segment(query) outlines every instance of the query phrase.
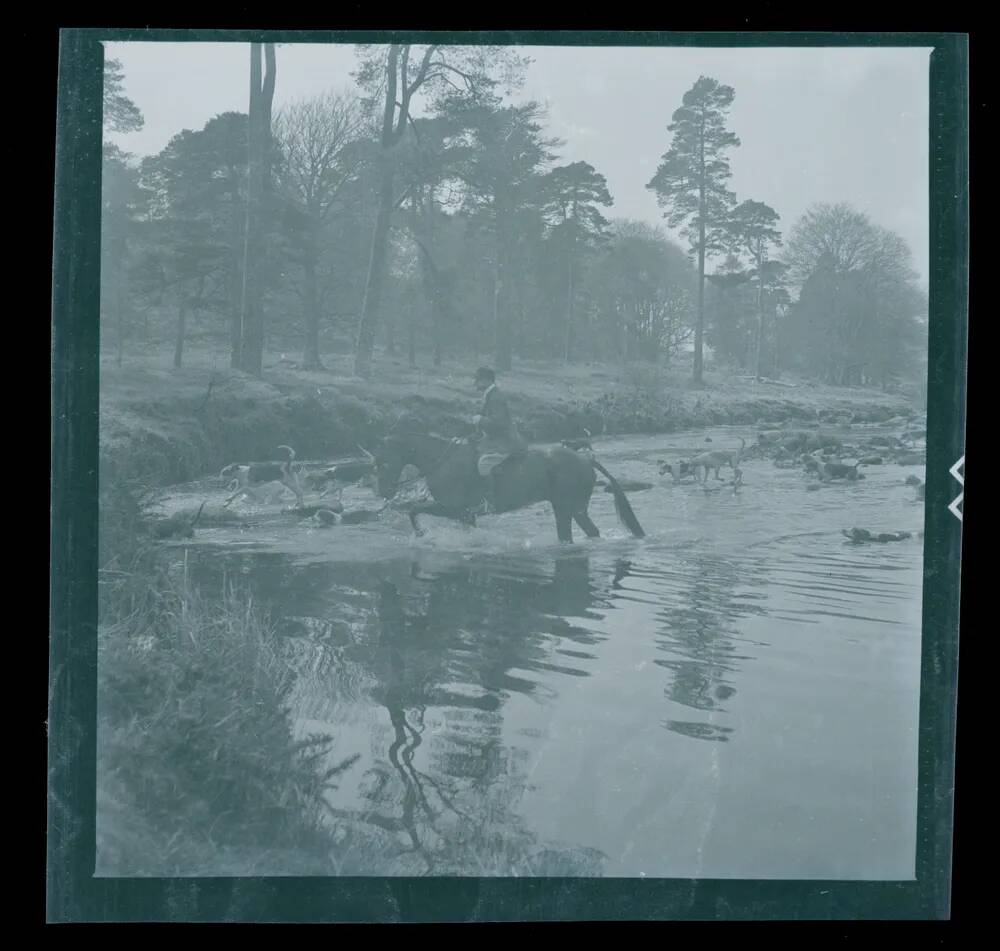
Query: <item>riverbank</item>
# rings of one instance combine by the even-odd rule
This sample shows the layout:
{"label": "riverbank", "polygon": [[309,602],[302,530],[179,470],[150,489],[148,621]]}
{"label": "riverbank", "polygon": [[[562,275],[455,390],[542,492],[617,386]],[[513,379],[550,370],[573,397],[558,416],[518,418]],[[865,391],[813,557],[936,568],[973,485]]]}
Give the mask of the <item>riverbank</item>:
{"label": "riverbank", "polygon": [[[755,453],[740,493],[713,479],[704,487],[655,476],[657,457],[675,458],[711,437],[715,446],[730,445],[738,429],[715,427],[698,433],[610,438],[601,442],[601,458],[617,478],[655,483],[630,497],[647,535],[641,543],[628,541],[605,494],[596,495],[593,514],[604,538],[558,549],[548,506],[536,506],[466,531],[429,519],[427,541],[408,544],[406,516],[393,511],[370,525],[323,530],[271,507],[254,511],[247,525],[211,523],[189,544],[152,545],[153,555],[211,605],[236,580],[248,596],[219,606],[224,638],[216,644],[196,608],[172,600],[148,622],[131,608],[98,664],[107,711],[98,776],[109,802],[99,848],[117,874],[289,874],[336,863],[342,874],[532,874],[530,862],[569,849],[596,849],[611,861],[583,875],[691,874],[712,816],[690,806],[717,787],[706,747],[737,750],[723,772],[742,778],[727,794],[720,817],[734,828],[770,828],[796,811],[767,793],[767,776],[807,766],[825,823],[800,830],[824,873],[844,874],[843,861],[881,862],[900,825],[867,810],[867,802],[898,802],[897,772],[913,718],[899,716],[901,682],[919,667],[920,506],[904,476],[922,470],[890,462],[866,468],[864,481],[821,481]],[[279,774],[261,770],[259,764],[288,763],[295,740],[315,734],[331,736],[330,766],[361,753],[329,796],[328,822],[315,827]],[[682,844],[667,857],[653,846],[637,859],[628,834],[592,834],[609,801],[628,796],[622,814],[671,786],[671,768],[685,774],[680,810],[656,814],[647,838]],[[264,629],[244,622],[252,593],[254,610],[272,621],[265,640],[296,673],[292,692],[265,691],[248,704],[248,685],[268,681],[270,650],[244,650]],[[797,836],[774,857],[768,842],[726,837],[711,859],[722,872],[743,847],[765,849],[745,861],[768,862],[772,874],[794,872]],[[803,681],[825,717],[805,720],[790,753],[771,742],[785,709],[803,696]],[[870,797],[843,821],[844,772],[872,783],[871,762],[887,764],[876,784],[890,798]],[[238,772],[275,785],[276,793],[233,805],[216,779],[223,765],[229,787],[239,786]],[[851,526],[913,534],[899,545],[852,545],[840,533]],[[897,426],[836,428],[851,454]],[[842,727],[845,737],[865,736],[872,745],[824,742],[846,699],[857,716]],[[284,801],[283,828],[257,846],[261,809]],[[834,429],[794,426],[775,431],[788,447]],[[165,505],[208,494],[204,483],[162,492]],[[589,709],[613,726],[578,734]],[[619,789],[595,787],[594,775],[626,776]],[[876,843],[852,831],[856,825],[890,830]],[[582,803],[568,825],[561,819],[566,801]],[[133,584],[158,593],[165,585],[136,577]],[[145,629],[159,641],[147,651]]]}
{"label": "riverbank", "polygon": [[[259,380],[229,369],[225,353],[208,349],[189,352],[185,368],[174,370],[165,351],[134,356],[122,369],[107,359],[101,369],[101,487],[117,484],[139,491],[194,479],[232,462],[272,459],[278,444],[293,445],[300,459],[326,459],[357,452],[357,445],[371,445],[384,435],[401,414],[415,415],[428,429],[450,436],[467,435],[479,400],[470,382],[474,358],[433,368],[410,368],[404,361],[381,357],[371,381],[352,375],[348,356],[328,357],[325,371],[302,371],[291,360],[271,360]],[[703,388],[694,388],[685,369],[671,372],[644,366],[526,364],[502,375],[501,382],[525,438],[538,443],[583,436],[668,433],[717,425],[744,425],[751,429],[788,422],[879,422],[919,411],[913,400],[872,389],[838,388],[792,379],[765,384],[708,371]]]}
{"label": "riverbank", "polygon": [[[326,737],[303,741],[294,733],[288,707],[289,661],[250,592],[224,592],[217,604],[188,584],[187,562],[142,534],[141,493],[215,473],[228,462],[269,459],[280,444],[294,445],[300,459],[327,459],[357,453],[357,444],[372,446],[403,413],[416,415],[428,429],[451,435],[467,434],[478,402],[469,377],[475,360],[422,371],[382,358],[371,382],[353,376],[346,358],[335,360],[325,372],[304,372],[287,363],[267,366],[262,380],[229,371],[223,353],[193,352],[189,366],[175,372],[167,355],[153,353],[117,369],[111,362],[101,368],[101,619],[99,643],[99,873],[105,875],[196,874],[252,874],[264,864],[302,874],[331,874],[351,849],[332,840],[323,822],[323,785],[333,777],[317,759]],[[521,428],[531,441],[548,442],[585,434],[668,433],[720,425],[745,425],[748,443],[760,431],[789,421],[798,429],[837,419],[871,423],[917,412],[912,402],[875,391],[837,389],[788,380],[774,386],[707,373],[706,387],[694,390],[683,377],[642,368],[537,366],[521,366],[501,379]],[[356,843],[371,835],[364,823],[343,823]]]}

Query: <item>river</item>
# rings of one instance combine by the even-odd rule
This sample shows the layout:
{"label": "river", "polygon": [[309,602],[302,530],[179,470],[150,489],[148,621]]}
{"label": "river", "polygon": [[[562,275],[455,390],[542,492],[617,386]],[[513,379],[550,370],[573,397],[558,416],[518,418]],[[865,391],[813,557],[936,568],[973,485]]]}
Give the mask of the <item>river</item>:
{"label": "river", "polygon": [[[329,819],[342,875],[577,875],[728,878],[913,879],[915,858],[923,507],[903,480],[922,466],[872,466],[863,481],[833,483],[811,492],[804,472],[757,459],[743,463],[744,487],[711,492],[658,475],[656,461],[737,444],[747,430],[720,428],[706,432],[607,439],[594,448],[615,477],[655,483],[629,497],[648,537],[636,541],[616,521],[611,495],[596,491],[590,513],[604,537],[560,547],[548,505],[482,519],[474,530],[425,517],[426,536],[414,539],[405,516],[392,512],[367,525],[323,527],[287,517],[264,519],[254,529],[211,525],[177,548],[197,586],[208,593],[240,578],[274,619],[298,673],[290,701],[299,735],[332,734],[331,762],[356,757],[329,795]],[[911,531],[913,538],[890,544],[849,544],[840,530],[856,526],[877,531]],[[377,506],[370,490],[354,488],[344,501]],[[163,503],[190,501],[194,486],[170,490]]]}

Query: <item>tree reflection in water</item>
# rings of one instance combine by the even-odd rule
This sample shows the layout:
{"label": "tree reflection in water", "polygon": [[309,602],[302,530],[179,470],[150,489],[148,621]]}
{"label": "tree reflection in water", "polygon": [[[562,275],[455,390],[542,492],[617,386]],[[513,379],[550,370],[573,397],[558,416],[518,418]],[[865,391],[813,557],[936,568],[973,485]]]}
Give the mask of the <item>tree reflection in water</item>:
{"label": "tree reflection in water", "polygon": [[506,709],[513,700],[545,705],[556,699],[566,678],[589,678],[605,635],[604,615],[621,600],[642,601],[656,619],[655,663],[669,674],[665,700],[701,712],[704,720],[665,719],[664,727],[691,738],[725,740],[730,728],[715,722],[735,692],[735,670],[745,659],[733,626],[742,614],[760,611],[750,595],[738,594],[762,583],[759,570],[699,553],[666,570],[624,558],[596,568],[585,549],[551,557],[485,556],[463,563],[427,554],[385,563],[332,563],[299,567],[267,561],[256,593],[268,601],[288,638],[288,655],[299,674],[291,702],[298,716],[324,724],[338,736],[337,757],[361,751],[364,759],[330,796],[330,819],[341,841],[341,874],[600,875],[602,859],[597,853],[539,841],[520,815],[520,803],[529,783],[529,764],[543,735],[505,726]]}
{"label": "tree reflection in water", "polygon": [[539,841],[516,811],[526,787],[530,742],[520,744],[516,731],[504,729],[504,705],[516,694],[545,705],[557,697],[552,676],[587,677],[591,651],[604,637],[585,624],[601,619],[611,580],[595,585],[587,555],[576,552],[526,566],[524,557],[493,559],[473,566],[435,565],[423,560],[364,565],[339,563],[294,567],[268,562],[258,598],[267,598],[289,642],[289,657],[300,672],[292,702],[301,715],[329,725],[335,733],[345,714],[368,724],[366,742],[355,724],[350,739],[370,746],[365,776],[344,777],[330,804],[330,818],[339,835],[341,874],[600,875],[602,857],[595,851]]}
{"label": "tree reflection in water", "polygon": [[663,725],[677,733],[694,738],[726,742],[733,729],[714,722],[713,714],[725,713],[725,702],[735,695],[734,675],[740,664],[753,658],[740,652],[739,644],[743,639],[736,629],[739,618],[752,614],[763,614],[763,609],[753,597],[739,594],[740,589],[762,586],[765,580],[762,570],[753,565],[695,552],[681,577],[681,591],[658,609],[656,616],[660,624],[656,637],[656,650],[669,656],[656,658],[653,662],[673,673],[664,693],[668,700],[709,715],[709,722],[666,719]]}

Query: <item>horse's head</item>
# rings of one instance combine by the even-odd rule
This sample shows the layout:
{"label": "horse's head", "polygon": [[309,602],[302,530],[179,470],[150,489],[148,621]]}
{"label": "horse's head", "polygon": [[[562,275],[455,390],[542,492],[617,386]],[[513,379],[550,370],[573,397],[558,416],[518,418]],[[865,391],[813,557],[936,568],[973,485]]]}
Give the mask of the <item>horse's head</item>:
{"label": "horse's head", "polygon": [[376,484],[375,488],[378,495],[384,499],[392,498],[396,491],[397,484],[403,468],[409,461],[410,451],[404,440],[397,436],[387,436],[377,447],[374,455]]}

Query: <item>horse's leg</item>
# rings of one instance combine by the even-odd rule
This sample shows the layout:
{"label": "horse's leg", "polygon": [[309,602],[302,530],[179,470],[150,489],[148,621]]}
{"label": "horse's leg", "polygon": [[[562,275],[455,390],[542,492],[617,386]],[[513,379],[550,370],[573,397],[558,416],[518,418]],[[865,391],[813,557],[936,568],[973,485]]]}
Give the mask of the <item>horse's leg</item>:
{"label": "horse's leg", "polygon": [[553,507],[556,522],[558,541],[565,543],[572,543],[573,539],[572,532],[572,516],[570,512],[560,508]]}
{"label": "horse's leg", "polygon": [[573,518],[589,538],[600,537],[600,533],[596,526],[590,518],[586,511],[583,511],[578,513],[574,514]]}
{"label": "horse's leg", "polygon": [[413,507],[408,513],[415,532],[418,536],[422,536],[424,533],[417,523],[417,516],[421,514],[446,518],[466,523],[466,516],[464,511],[451,508],[434,502]]}

